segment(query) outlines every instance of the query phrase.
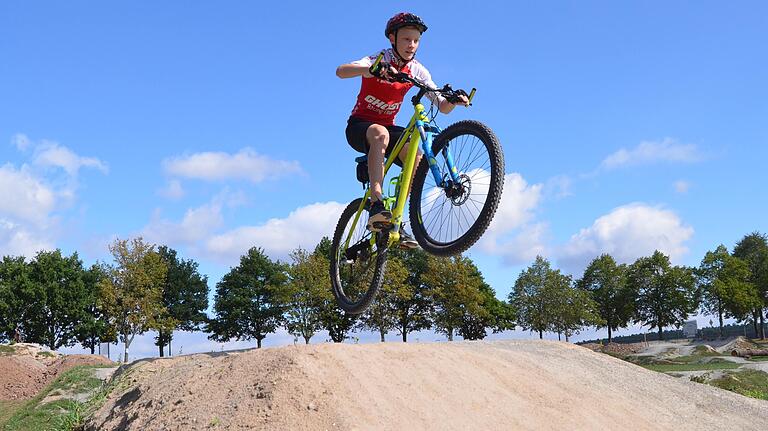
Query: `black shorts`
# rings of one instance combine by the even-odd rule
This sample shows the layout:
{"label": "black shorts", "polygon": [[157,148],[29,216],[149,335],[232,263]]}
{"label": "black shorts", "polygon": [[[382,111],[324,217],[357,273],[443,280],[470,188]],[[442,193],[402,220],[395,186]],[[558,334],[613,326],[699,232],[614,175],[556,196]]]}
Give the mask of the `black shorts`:
{"label": "black shorts", "polygon": [[[366,134],[369,126],[376,123],[354,117],[349,117],[345,133],[348,143],[352,148],[361,153],[368,154],[370,146],[366,138]],[[388,157],[404,130],[404,127],[393,125],[385,126],[389,132],[390,137],[388,146],[384,157]],[[395,162],[400,165],[398,157]]]}

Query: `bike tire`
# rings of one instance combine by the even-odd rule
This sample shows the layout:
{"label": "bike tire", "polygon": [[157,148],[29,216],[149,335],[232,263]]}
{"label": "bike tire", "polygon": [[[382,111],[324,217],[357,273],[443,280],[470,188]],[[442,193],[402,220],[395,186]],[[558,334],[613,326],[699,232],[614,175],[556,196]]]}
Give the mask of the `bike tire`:
{"label": "bike tire", "polygon": [[[488,155],[489,175],[488,190],[481,206],[468,196],[464,203],[457,205],[449,198],[447,193],[434,186],[425,198],[425,180],[434,181],[426,157],[422,158],[415,175],[410,200],[409,216],[414,235],[420,245],[425,251],[438,256],[450,256],[459,254],[474,245],[486,231],[496,212],[502,195],[504,180],[504,157],[498,139],[491,129],[482,123],[474,120],[466,120],[452,124],[435,137],[433,144],[433,153],[438,161],[438,165],[444,178],[448,176],[447,164],[441,153],[443,147],[452,142],[458,144],[472,138],[481,143]],[[423,206],[432,205],[432,212],[436,206],[437,199],[442,198],[451,202],[454,207],[469,202],[479,211],[475,222],[466,222],[468,226],[465,231],[455,234],[456,238],[435,238],[441,236],[430,231],[435,224],[443,225],[443,220],[428,219],[429,214],[425,215]],[[457,160],[454,152],[455,163],[460,166],[464,161]],[[471,195],[471,177],[467,176],[470,187],[469,195]],[[477,188],[485,187],[486,183],[478,184]],[[425,204],[424,199],[434,199],[434,200]],[[456,166],[461,175],[462,167]],[[465,158],[470,160],[470,154]]]}
{"label": "bike tire", "polygon": [[[331,251],[330,274],[333,294],[338,304],[347,314],[359,314],[364,312],[374,299],[383,282],[387,258],[387,250],[388,232],[372,233],[366,229],[369,203],[368,201],[358,222],[349,248],[352,249],[356,243],[362,246],[354,259],[348,259],[342,243],[346,237],[352,221],[363,199],[359,198],[349,203],[342,213],[334,232]],[[366,241],[370,240],[370,235],[377,235],[375,250],[371,249],[370,244],[366,245]],[[356,279],[356,274],[362,278]]]}

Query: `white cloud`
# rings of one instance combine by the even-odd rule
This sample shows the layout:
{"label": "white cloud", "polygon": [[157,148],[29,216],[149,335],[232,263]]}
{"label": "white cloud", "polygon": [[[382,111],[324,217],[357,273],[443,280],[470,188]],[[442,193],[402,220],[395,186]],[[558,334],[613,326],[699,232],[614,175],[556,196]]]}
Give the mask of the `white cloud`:
{"label": "white cloud", "polygon": [[213,237],[206,242],[205,248],[207,253],[216,259],[224,263],[233,264],[249,249],[254,246],[263,248],[268,256],[274,259],[287,260],[290,252],[299,247],[312,250],[323,236],[332,237],[337,222],[345,205],[337,202],[324,202],[311,204],[294,210],[285,218],[273,218],[264,223],[257,226],[243,226]]}
{"label": "white cloud", "polygon": [[24,134],[19,133],[13,136],[12,140],[12,144],[15,145],[18,150],[24,152],[32,144],[28,137]]}
{"label": "white cloud", "polygon": [[[29,161],[18,168],[11,164],[6,164],[0,167],[0,212],[0,254],[21,254],[30,257],[40,250],[54,248],[59,231],[59,223],[60,215],[56,213],[76,199],[77,179],[78,171],[82,168],[94,168],[104,172],[108,171],[106,165],[97,159],[79,156],[69,149],[51,141],[33,141],[23,134],[17,134],[12,137],[12,143],[21,151],[34,148]],[[49,167],[59,168],[67,174],[62,177],[61,172],[52,172]]]}
{"label": "white cloud", "polygon": [[96,158],[79,156],[67,147],[62,146],[55,142],[48,141],[44,141],[37,145],[35,151],[35,155],[33,159],[33,164],[45,167],[57,167],[63,169],[66,173],[72,177],[76,177],[80,169],[84,167],[96,169],[106,174],[108,171],[106,164]]}
{"label": "white cloud", "polygon": [[688,182],[683,180],[679,180],[674,183],[674,188],[676,192],[682,194],[687,193],[690,188],[691,184]]}
{"label": "white cloud", "polygon": [[244,148],[234,155],[222,152],[204,152],[167,159],[162,163],[167,174],[181,177],[215,181],[231,179],[244,179],[255,183],[288,175],[302,173],[301,167],[297,161],[290,161],[276,160],[260,154],[249,148]]}
{"label": "white cloud", "polygon": [[161,218],[160,211],[156,210],[149,224],[142,230],[141,235],[151,242],[176,247],[182,245],[193,245],[207,238],[223,225],[223,218],[221,212],[221,204],[211,203],[187,210],[181,221],[177,223]]}
{"label": "white cloud", "polygon": [[547,180],[544,189],[544,195],[557,199],[561,199],[573,195],[571,188],[573,184],[573,180],[567,175],[558,175]]}
{"label": "white cloud", "polygon": [[703,157],[699,152],[696,146],[692,144],[682,144],[671,138],[666,138],[660,142],[646,141],[641,143],[636,147],[632,149],[625,149],[623,148],[607,157],[602,161],[601,166],[606,169],[612,169],[624,166],[653,163],[658,162],[675,162],[690,163],[700,161]]}
{"label": "white cloud", "polygon": [[505,262],[512,264],[521,263],[543,253],[545,248],[543,240],[547,233],[548,227],[546,223],[534,223],[535,211],[541,202],[543,185],[539,184],[529,185],[521,175],[517,173],[506,174],[503,194],[498,209],[488,229],[475,247],[479,251],[484,253],[502,256]]}
{"label": "white cloud", "polygon": [[0,167],[0,196],[4,196],[0,201],[0,215],[4,215],[20,222],[25,221],[39,226],[44,224],[56,204],[56,192],[37,177],[25,166],[18,170],[9,164]]}
{"label": "white cloud", "polygon": [[159,195],[173,200],[177,200],[182,198],[186,194],[179,180],[174,179],[169,181],[165,187],[157,191]]}
{"label": "white cloud", "polygon": [[0,217],[0,256],[25,256],[29,258],[35,255],[38,251],[45,250],[52,250],[54,247],[50,241],[41,234],[45,233],[45,229],[31,229],[4,218]]}
{"label": "white cloud", "polygon": [[560,266],[578,276],[591,260],[603,253],[610,253],[619,263],[630,263],[640,257],[647,256],[658,250],[670,256],[673,261],[687,253],[688,249],[685,244],[692,236],[694,232],[693,228],[684,224],[677,214],[671,211],[638,203],[617,207],[609,213],[598,218],[590,227],[582,229],[570,238],[569,242],[560,250],[558,260]]}

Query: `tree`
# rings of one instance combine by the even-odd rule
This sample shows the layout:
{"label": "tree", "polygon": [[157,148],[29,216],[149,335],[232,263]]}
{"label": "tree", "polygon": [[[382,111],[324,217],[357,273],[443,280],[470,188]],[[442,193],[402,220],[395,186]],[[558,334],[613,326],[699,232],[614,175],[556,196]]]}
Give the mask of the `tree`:
{"label": "tree", "polygon": [[634,299],[631,291],[628,287],[626,281],[626,265],[617,265],[610,254],[604,254],[592,261],[586,269],[581,279],[576,282],[578,288],[588,291],[591,295],[592,299],[596,302],[598,315],[605,324],[597,328],[606,327],[608,331],[608,342],[612,342],[612,332],[628,325],[633,315],[633,309]]}
{"label": "tree", "polygon": [[162,287],[167,274],[167,267],[158,253],[154,250],[154,246],[145,242],[139,237],[129,241],[117,239],[110,245],[109,249],[113,256],[115,263],[104,267],[105,276],[100,283],[101,306],[109,318],[110,324],[116,327],[121,340],[124,344],[124,361],[128,362],[130,346],[136,336],[158,326],[156,318],[167,312],[162,302]]}
{"label": "tree", "polygon": [[37,304],[35,313],[28,322],[28,335],[30,339],[48,346],[52,351],[64,346],[70,346],[76,343],[76,330],[79,323],[86,318],[87,296],[82,263],[75,252],[69,257],[63,257],[60,250],[53,251],[40,251],[30,265],[29,279],[33,286],[42,292],[42,301]]}
{"label": "tree", "polygon": [[405,282],[395,293],[391,299],[395,317],[395,328],[401,336],[403,342],[407,342],[408,333],[429,329],[432,325],[430,314],[432,305],[427,286],[422,279],[424,274],[428,271],[428,254],[420,249],[394,249],[389,251],[389,257],[396,256],[403,264],[408,274]]}
{"label": "tree", "polygon": [[533,264],[523,271],[517,279],[513,288],[509,295],[509,301],[518,312],[517,322],[523,329],[538,332],[541,340],[544,331],[548,330],[551,322],[548,312],[547,296],[545,290],[548,279],[551,275],[552,271],[549,261],[538,255]]}
{"label": "tree", "polygon": [[42,289],[36,289],[30,280],[30,266],[23,256],[14,257],[6,256],[0,262],[0,341],[10,340],[19,341],[25,341],[25,335],[29,330],[27,322],[31,322],[35,314],[40,311],[35,309],[44,299]]}
{"label": "tree", "polygon": [[583,327],[604,325],[605,323],[599,315],[597,303],[592,298],[589,291],[573,287],[570,276],[554,273],[548,280],[546,289],[552,297],[551,327],[552,331],[565,335],[565,342],[569,341],[570,336],[577,334]]}
{"label": "tree", "polygon": [[211,333],[210,339],[225,342],[232,339],[243,340],[257,339],[257,348],[262,346],[262,341],[267,335],[276,331],[283,323],[285,288],[287,280],[286,268],[283,264],[270,260],[260,248],[252,247],[240,260],[240,264],[229,271],[217,285],[214,303],[215,318],[209,321],[207,331]]}
{"label": "tree", "polygon": [[[320,321],[323,329],[327,330],[332,341],[338,343],[343,342],[353,330],[359,317],[358,315],[348,314],[339,308],[333,296],[330,283],[330,279],[326,277],[325,286],[328,295],[323,296],[320,306]],[[323,237],[312,253],[325,257],[329,261],[334,258],[331,253],[332,243],[327,237]]]}
{"label": "tree", "polygon": [[156,344],[159,348],[160,357],[163,357],[164,346],[168,345],[170,355],[173,330],[196,331],[208,320],[205,311],[208,307],[208,295],[209,291],[207,276],[201,275],[198,271],[198,263],[192,260],[185,260],[178,257],[176,251],[165,246],[160,246],[157,251],[168,269],[167,275],[162,287],[162,300],[164,307],[167,312],[165,316],[159,316],[158,321]]}
{"label": "tree", "polygon": [[408,284],[407,286],[408,271],[401,259],[397,256],[393,254],[388,257],[386,270],[383,282],[375,300],[362,315],[360,319],[360,327],[364,329],[368,329],[379,333],[381,342],[385,342],[385,336],[387,332],[395,327],[397,323],[397,310],[395,302],[396,298],[406,296],[410,294]]}
{"label": "tree", "polygon": [[663,328],[670,325],[681,326],[689,314],[694,313],[698,306],[696,302],[695,280],[691,269],[684,267],[670,265],[669,257],[656,250],[651,257],[644,257],[639,259],[629,267],[628,276],[628,284],[636,293],[635,315],[634,320],[650,327],[650,329],[657,328],[659,333],[659,339],[663,339]]}
{"label": "tree", "polygon": [[428,271],[423,278],[425,283],[429,288],[429,292],[434,306],[432,320],[436,331],[445,334],[449,341],[453,341],[454,334],[460,331],[464,325],[465,335],[472,339],[481,338],[485,336],[484,322],[489,319],[490,313],[483,306],[483,296],[480,290],[483,281],[469,264],[468,258],[459,255],[447,258],[430,257],[428,263]]}
{"label": "tree", "polygon": [[[741,259],[747,263],[750,271],[750,276],[749,280],[755,288],[758,295],[759,301],[755,306],[752,312],[752,320],[755,327],[756,334],[765,340],[764,308],[768,307],[768,237],[758,232],[753,232],[740,240],[734,248],[733,255]],[[760,325],[758,330],[758,320]]]}
{"label": "tree", "polygon": [[326,257],[320,253],[309,253],[305,250],[299,248],[291,253],[293,263],[288,270],[289,278],[286,291],[286,328],[288,332],[297,337],[301,336],[307,345],[315,333],[322,329],[321,313],[323,300],[328,300],[332,296],[328,289],[328,283],[329,263]]}
{"label": "tree", "polygon": [[514,329],[516,316],[514,308],[509,304],[498,299],[493,288],[485,281],[481,272],[471,259],[467,258],[465,262],[470,272],[470,276],[481,281],[478,287],[481,298],[479,303],[482,309],[479,313],[465,313],[461,326],[457,332],[466,340],[476,340],[485,338],[487,334],[487,329],[491,329],[495,333]]}
{"label": "tree", "polygon": [[84,275],[85,293],[85,317],[77,324],[76,331],[76,339],[84,348],[89,348],[93,355],[96,348],[100,343],[117,341],[117,336],[114,327],[110,326],[106,313],[100,305],[100,284],[106,275],[101,266],[94,264],[90,269],[86,270]]}
{"label": "tree", "polygon": [[718,316],[720,332],[720,337],[724,338],[724,317],[733,317],[741,320],[760,303],[755,287],[749,282],[750,272],[747,264],[740,259],[730,255],[726,247],[721,244],[713,251],[707,252],[696,272],[697,279],[702,301],[702,311],[706,314]]}

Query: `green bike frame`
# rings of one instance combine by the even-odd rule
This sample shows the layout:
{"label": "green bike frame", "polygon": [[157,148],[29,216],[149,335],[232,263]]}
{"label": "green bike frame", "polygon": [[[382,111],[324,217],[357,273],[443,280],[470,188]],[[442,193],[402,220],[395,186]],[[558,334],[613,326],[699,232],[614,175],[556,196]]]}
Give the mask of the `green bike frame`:
{"label": "green bike frame", "polygon": [[[420,141],[426,139],[427,146],[431,146],[431,139],[421,135],[422,128],[416,126],[429,121],[424,107],[420,102],[414,106],[414,113],[395,146],[386,160],[384,170],[384,178],[400,152],[404,148],[406,141],[410,141],[406,158],[403,164],[403,168],[397,180],[396,195],[394,199],[394,206],[390,210],[392,214],[392,223],[394,228],[390,231],[388,246],[396,244],[400,237],[399,230],[403,219],[403,215],[412,179]],[[353,220],[353,224],[344,242],[344,250],[348,249],[350,240],[371,192],[369,187],[366,192]],[[372,247],[375,243],[376,236],[374,235],[370,239]],[[392,197],[384,201],[391,202]],[[428,152],[431,156],[431,147]]]}

